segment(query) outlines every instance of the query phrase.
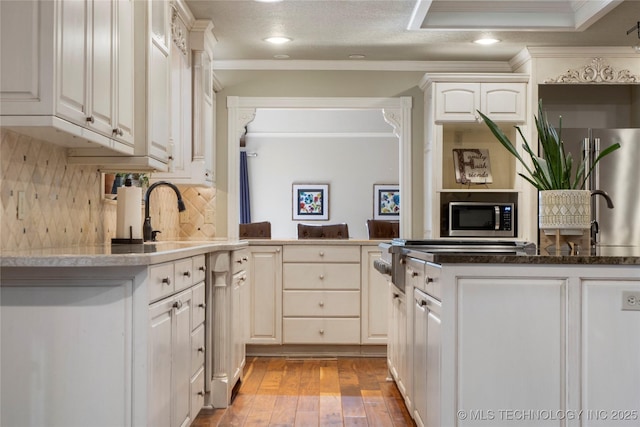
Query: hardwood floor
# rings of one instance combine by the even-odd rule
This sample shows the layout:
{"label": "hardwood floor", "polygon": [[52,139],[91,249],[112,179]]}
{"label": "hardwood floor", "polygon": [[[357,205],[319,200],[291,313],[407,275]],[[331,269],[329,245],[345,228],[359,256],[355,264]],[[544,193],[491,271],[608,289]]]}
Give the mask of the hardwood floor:
{"label": "hardwood floor", "polygon": [[245,369],[245,377],[231,406],[225,409],[203,409],[192,425],[194,427],[235,426],[293,427],[358,426],[375,426],[386,427],[415,426],[393,381],[387,381],[388,373],[385,358],[294,358],[248,357]]}

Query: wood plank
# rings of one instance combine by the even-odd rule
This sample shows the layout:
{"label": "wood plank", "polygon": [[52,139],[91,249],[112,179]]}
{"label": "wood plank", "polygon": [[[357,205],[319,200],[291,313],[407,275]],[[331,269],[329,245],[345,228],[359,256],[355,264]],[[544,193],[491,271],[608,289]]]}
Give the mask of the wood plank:
{"label": "wood plank", "polygon": [[272,426],[281,426],[288,425],[293,426],[295,422],[298,399],[298,396],[286,395],[278,395],[272,413],[269,425]]}
{"label": "wood plank", "polygon": [[302,412],[298,411],[296,415],[294,427],[319,427],[318,412],[310,412],[304,411]]}
{"label": "wood plank", "polygon": [[339,392],[338,394],[328,393],[321,393],[320,400],[319,421],[321,426],[343,426],[342,415],[342,407]]}

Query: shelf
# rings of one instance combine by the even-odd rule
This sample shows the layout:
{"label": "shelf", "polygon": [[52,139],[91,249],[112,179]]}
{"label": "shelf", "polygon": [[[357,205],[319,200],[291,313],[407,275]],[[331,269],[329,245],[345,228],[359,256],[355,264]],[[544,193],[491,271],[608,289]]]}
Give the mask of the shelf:
{"label": "shelf", "polygon": [[517,190],[508,188],[468,188],[460,189],[458,188],[454,189],[450,189],[446,188],[435,191],[438,193],[488,193],[486,192],[495,193],[521,193],[521,190]]}

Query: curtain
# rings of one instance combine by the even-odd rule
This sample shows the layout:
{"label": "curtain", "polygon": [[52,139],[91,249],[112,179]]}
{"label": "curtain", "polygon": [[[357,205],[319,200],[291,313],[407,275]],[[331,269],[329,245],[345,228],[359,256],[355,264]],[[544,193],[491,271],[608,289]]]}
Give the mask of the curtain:
{"label": "curtain", "polygon": [[245,151],[241,151],[240,154],[240,223],[242,224],[251,222],[250,200],[249,187],[248,171],[247,154]]}

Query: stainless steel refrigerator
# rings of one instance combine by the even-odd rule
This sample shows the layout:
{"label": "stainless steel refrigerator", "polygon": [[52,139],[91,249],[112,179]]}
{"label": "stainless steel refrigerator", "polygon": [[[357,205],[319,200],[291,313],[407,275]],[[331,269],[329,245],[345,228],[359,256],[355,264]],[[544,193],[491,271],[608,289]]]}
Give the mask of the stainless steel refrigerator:
{"label": "stainless steel refrigerator", "polygon": [[596,236],[596,244],[608,246],[640,246],[640,129],[629,128],[627,129],[562,129],[562,139],[565,145],[565,150],[572,153],[574,161],[585,155],[595,158],[598,152],[618,141],[622,147],[600,160],[585,189],[606,191],[614,205],[613,210],[607,207],[606,199],[600,196],[592,196],[592,237]]}

